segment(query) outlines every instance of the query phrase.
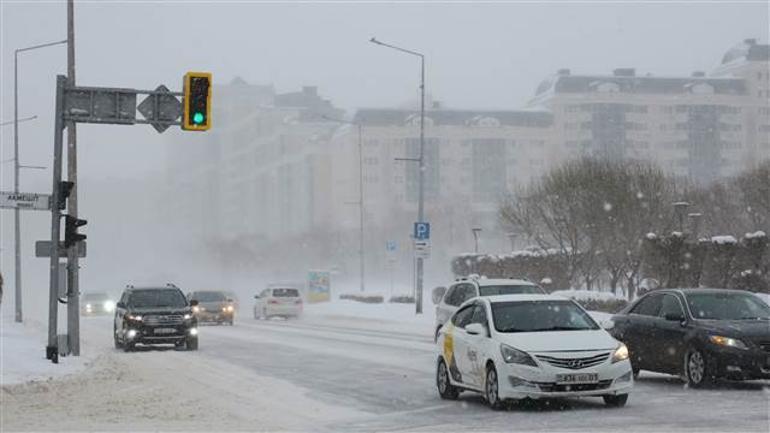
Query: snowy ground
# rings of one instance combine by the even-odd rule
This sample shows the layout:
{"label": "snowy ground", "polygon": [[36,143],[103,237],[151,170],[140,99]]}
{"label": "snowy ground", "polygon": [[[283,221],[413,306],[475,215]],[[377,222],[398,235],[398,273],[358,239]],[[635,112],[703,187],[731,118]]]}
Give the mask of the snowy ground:
{"label": "snowy ground", "polygon": [[[0,431],[64,431],[87,430],[112,431],[253,431],[258,430],[311,431],[510,431],[514,425],[517,431],[767,431],[770,424],[770,393],[767,382],[728,384],[708,390],[689,390],[674,377],[642,373],[627,408],[607,409],[599,399],[563,400],[538,404],[518,404],[503,412],[491,412],[480,397],[466,393],[456,402],[439,400],[434,385],[434,348],[431,337],[433,305],[425,305],[426,316],[415,318],[412,305],[384,304],[335,303],[307,306],[305,316],[298,320],[254,321],[246,308],[234,327],[204,327],[201,332],[201,351],[193,352],[154,349],[125,354],[112,349],[109,317],[83,319],[83,350],[94,362],[78,364],[67,376],[12,385],[6,383],[5,371],[0,396]],[[68,369],[75,359],[66,357],[56,369]],[[19,345],[19,331],[13,331],[13,346]],[[2,328],[2,341],[6,341],[6,326]],[[32,346],[40,352],[42,340]]]}

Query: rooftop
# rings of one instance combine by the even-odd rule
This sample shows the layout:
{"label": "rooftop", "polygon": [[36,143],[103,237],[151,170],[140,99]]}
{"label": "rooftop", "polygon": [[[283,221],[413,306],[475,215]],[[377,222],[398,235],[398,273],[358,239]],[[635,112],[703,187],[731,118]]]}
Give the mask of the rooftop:
{"label": "rooftop", "polygon": [[[552,114],[544,111],[522,110],[445,110],[426,110],[425,115],[436,126],[499,126],[540,127],[548,127],[552,122]],[[357,111],[354,117],[353,122],[369,126],[388,126],[411,125],[419,121],[420,112],[416,110],[404,109],[390,109],[364,108]]]}

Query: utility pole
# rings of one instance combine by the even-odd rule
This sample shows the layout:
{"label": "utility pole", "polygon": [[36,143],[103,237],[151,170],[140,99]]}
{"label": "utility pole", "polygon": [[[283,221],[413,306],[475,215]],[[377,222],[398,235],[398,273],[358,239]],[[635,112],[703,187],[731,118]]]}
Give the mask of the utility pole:
{"label": "utility pole", "polygon": [[[80,356],[80,336],[79,327],[80,323],[79,308],[79,260],[77,248],[69,248],[67,252],[67,286],[68,290],[67,313],[68,344],[72,355]],[[68,203],[68,215],[77,218],[78,212],[77,154],[76,137],[76,127],[75,122],[71,121],[66,125],[68,134],[67,161],[67,173],[68,181],[73,183]],[[67,0],[67,36],[68,44],[67,63],[68,87],[75,87],[76,83],[75,66],[74,12],[74,0]]]}
{"label": "utility pole", "polygon": [[[18,57],[19,53],[65,43],[67,41],[58,41],[14,50],[14,118],[13,122],[14,128],[14,192],[19,193],[19,174],[21,167],[19,157],[19,144],[18,123],[20,123],[18,116]],[[14,210],[15,270],[15,322],[22,322],[23,318],[22,309],[22,291],[21,246],[20,211],[18,208]]]}
{"label": "utility pole", "polygon": [[[372,43],[399,51],[408,54],[419,57],[421,62],[420,101],[420,132],[419,155],[415,162],[418,162],[418,223],[424,223],[424,180],[425,170],[424,147],[425,90],[425,58],[424,54],[382,42],[373,37],[369,40]],[[416,262],[415,302],[416,306],[416,314],[421,314],[423,309],[423,257],[417,257]]]}
{"label": "utility pole", "polygon": [[479,251],[478,246],[478,241],[479,233],[483,230],[480,228],[471,228],[474,238],[474,242],[475,246],[474,251],[477,255]]}

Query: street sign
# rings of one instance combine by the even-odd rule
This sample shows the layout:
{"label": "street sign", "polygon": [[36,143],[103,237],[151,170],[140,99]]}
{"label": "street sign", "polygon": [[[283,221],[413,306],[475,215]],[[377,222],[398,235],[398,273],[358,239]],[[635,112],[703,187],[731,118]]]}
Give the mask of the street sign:
{"label": "street sign", "polygon": [[32,193],[19,193],[2,191],[4,192],[0,192],[0,208],[30,210],[50,210],[51,206],[51,195]]}
{"label": "street sign", "polygon": [[97,87],[73,87],[64,89],[64,116],[65,120],[85,123],[119,124],[130,125],[136,123],[136,90],[132,89]]}
{"label": "street sign", "polygon": [[[51,241],[36,241],[35,246],[35,257],[51,257]],[[87,249],[86,248],[86,241],[81,241],[76,244],[77,253],[79,258],[85,258]],[[64,246],[64,242],[59,242],[59,257],[63,258],[67,258],[67,251]]]}
{"label": "street sign", "polygon": [[416,258],[426,259],[430,257],[431,247],[430,240],[415,240],[414,245],[414,254]]}
{"label": "street sign", "polygon": [[424,222],[415,222],[414,227],[413,238],[416,240],[426,240],[430,239],[430,223]]}
{"label": "street sign", "polygon": [[160,133],[164,132],[169,126],[176,123],[182,112],[182,105],[180,100],[170,92],[166,86],[160,85],[155,90],[156,93],[149,94],[137,107],[137,109],[151,125]]}

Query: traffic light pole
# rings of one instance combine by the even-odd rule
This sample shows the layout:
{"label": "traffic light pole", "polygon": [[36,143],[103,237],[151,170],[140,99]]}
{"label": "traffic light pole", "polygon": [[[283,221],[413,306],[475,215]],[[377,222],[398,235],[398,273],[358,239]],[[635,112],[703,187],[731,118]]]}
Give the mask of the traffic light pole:
{"label": "traffic light pole", "polygon": [[[67,248],[67,326],[68,344],[71,355],[80,356],[79,275],[79,260],[77,248]],[[68,181],[74,183],[68,202],[68,215],[77,219],[78,212],[77,156],[76,135],[76,126],[74,121],[68,121],[67,126],[68,137],[67,160],[68,164],[67,175]],[[67,75],[69,87],[75,87],[75,83],[74,12],[74,0],[67,0],[68,57],[68,70]]]}
{"label": "traffic light pole", "polygon": [[56,85],[55,129],[54,134],[54,149],[51,218],[51,252],[50,256],[49,309],[48,338],[46,349],[46,358],[58,364],[58,343],[57,339],[58,307],[59,261],[60,220],[61,212],[58,205],[60,192],[60,184],[62,176],[62,155],[64,122],[63,115],[64,91],[67,78],[62,75],[58,75]]}

